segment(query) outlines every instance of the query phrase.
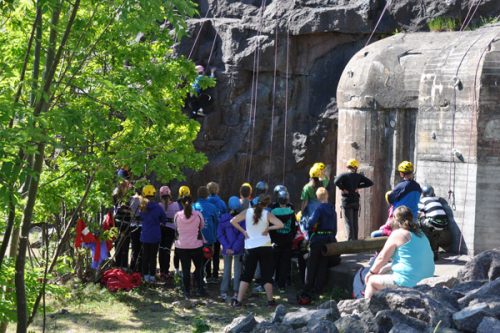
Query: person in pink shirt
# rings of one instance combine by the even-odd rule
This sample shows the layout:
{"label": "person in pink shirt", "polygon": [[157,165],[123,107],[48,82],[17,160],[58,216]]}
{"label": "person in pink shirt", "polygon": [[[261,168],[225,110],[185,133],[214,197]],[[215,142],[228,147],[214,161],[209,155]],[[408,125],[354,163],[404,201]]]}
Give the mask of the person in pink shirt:
{"label": "person in pink shirt", "polygon": [[175,252],[180,260],[182,269],[183,289],[184,297],[189,299],[190,295],[191,278],[191,262],[194,263],[195,269],[194,273],[199,296],[206,296],[206,292],[204,288],[202,272],[203,272],[203,248],[204,240],[201,231],[204,226],[203,216],[198,212],[192,210],[192,200],[190,196],[185,196],[180,199],[183,209],[175,214],[174,219],[176,230]]}

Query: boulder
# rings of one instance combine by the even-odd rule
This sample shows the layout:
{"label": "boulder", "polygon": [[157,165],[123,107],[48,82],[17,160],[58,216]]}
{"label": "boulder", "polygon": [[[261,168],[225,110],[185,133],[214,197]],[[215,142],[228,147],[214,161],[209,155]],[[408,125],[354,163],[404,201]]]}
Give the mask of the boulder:
{"label": "boulder", "polygon": [[463,297],[458,300],[459,304],[463,307],[467,306],[472,300],[477,299],[486,299],[495,296],[500,295],[500,278],[495,280],[487,283],[482,286],[478,289],[472,291],[468,293]]}
{"label": "boulder", "polygon": [[328,320],[332,321],[334,319],[334,315],[332,310],[328,309],[309,310],[304,308],[300,308],[299,311],[294,312],[290,312],[285,315],[282,321],[283,324],[288,325],[294,328],[299,328],[305,326],[313,319],[315,321]]}
{"label": "boulder", "polygon": [[276,308],[271,319],[271,322],[274,323],[281,323],[283,319],[286,314],[286,308],[283,304],[279,304]]}
{"label": "boulder", "polygon": [[266,321],[260,322],[262,323],[257,324],[255,328],[253,329],[252,333],[287,333],[293,330],[294,329],[290,326],[279,323],[273,323]]}
{"label": "boulder", "polygon": [[402,314],[430,324],[432,326],[436,326],[439,322],[441,327],[450,327],[452,323],[451,317],[455,309],[449,307],[445,304],[439,302],[427,295],[415,289],[405,288],[384,289],[372,297],[369,302],[369,308],[372,313],[377,313],[384,310],[396,310]]}
{"label": "boulder", "polygon": [[500,276],[500,249],[491,250],[485,251],[473,257],[458,273],[458,279],[463,282],[469,281],[480,280],[494,280]]}
{"label": "boulder", "polygon": [[405,324],[399,323],[395,325],[390,329],[389,333],[421,333],[422,331],[413,327],[412,327]]}
{"label": "boulder", "polygon": [[310,322],[307,326],[307,332],[310,333],[337,333],[339,332],[336,326],[335,325],[332,321],[325,320],[322,320],[318,321],[314,321]]}
{"label": "boulder", "polygon": [[491,315],[488,305],[485,303],[480,303],[472,305],[465,308],[460,311],[453,314],[453,320],[457,328],[460,330],[468,332],[475,332],[484,317]]}
{"label": "boulder", "polygon": [[383,310],[376,313],[375,320],[378,326],[380,332],[390,332],[393,328],[398,332],[405,332],[401,330],[405,327],[409,327],[414,331],[422,332],[428,328],[428,325],[423,321],[414,318],[410,316],[406,316],[399,312],[395,310]]}
{"label": "boulder", "polygon": [[232,320],[231,324],[230,324],[225,327],[224,332],[225,333],[243,333],[250,332],[256,327],[257,323],[253,314],[249,314],[246,316],[240,316]]}
{"label": "boulder", "polygon": [[359,314],[363,312],[368,311],[368,300],[366,299],[349,299],[347,300],[343,300],[339,301],[338,306],[338,308],[341,314],[341,316],[355,314]]}
{"label": "boulder", "polygon": [[417,286],[426,285],[430,287],[434,287],[438,286],[442,287],[453,288],[457,283],[458,285],[459,281],[456,277],[452,276],[441,276],[437,277],[432,277],[421,280],[417,285]]}
{"label": "boulder", "polygon": [[336,319],[340,318],[340,312],[337,305],[337,302],[333,300],[329,300],[321,304],[316,308],[321,309],[327,309],[332,311],[333,320],[338,320]]}
{"label": "boulder", "polygon": [[484,317],[478,326],[477,329],[476,333],[485,333],[500,332],[500,320],[490,317]]}
{"label": "boulder", "polygon": [[346,315],[335,321],[334,323],[337,328],[339,332],[370,332],[370,331],[367,325],[356,315]]}
{"label": "boulder", "polygon": [[480,288],[489,281],[487,280],[475,280],[473,281],[463,282],[456,285],[452,288],[452,292],[456,294],[458,298],[464,297],[467,294]]}

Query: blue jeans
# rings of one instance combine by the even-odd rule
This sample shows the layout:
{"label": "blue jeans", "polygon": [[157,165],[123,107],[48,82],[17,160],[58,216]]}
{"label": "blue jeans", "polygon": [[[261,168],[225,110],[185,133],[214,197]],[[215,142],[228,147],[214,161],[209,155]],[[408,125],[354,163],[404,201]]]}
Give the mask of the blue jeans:
{"label": "blue jeans", "polygon": [[223,255],[224,261],[224,267],[223,278],[221,283],[220,290],[221,295],[223,294],[227,294],[231,280],[231,272],[233,264],[233,258],[234,260],[234,269],[233,290],[236,295],[239,289],[240,279],[242,268],[242,254],[238,255]]}

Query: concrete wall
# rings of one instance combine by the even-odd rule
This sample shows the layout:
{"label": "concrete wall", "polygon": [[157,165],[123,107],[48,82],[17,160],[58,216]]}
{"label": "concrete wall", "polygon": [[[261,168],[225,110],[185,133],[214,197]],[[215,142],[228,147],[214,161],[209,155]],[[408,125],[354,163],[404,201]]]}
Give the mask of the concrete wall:
{"label": "concrete wall", "polygon": [[[339,111],[338,165],[342,165],[348,158],[359,157],[377,184],[372,190],[364,194],[363,200],[371,203],[363,212],[363,216],[372,216],[362,220],[361,234],[365,236],[385,219],[385,206],[379,198],[399,180],[394,171],[397,164],[405,158],[415,162],[417,182],[432,185],[438,195],[447,199],[454,209],[455,221],[452,227],[455,251],[474,253],[500,245],[500,177],[496,176],[500,170],[500,55],[499,49],[500,24],[474,31],[450,33],[421,33],[397,35],[371,45],[358,52],[345,69],[337,92]],[[350,141],[371,142],[354,151]]]}

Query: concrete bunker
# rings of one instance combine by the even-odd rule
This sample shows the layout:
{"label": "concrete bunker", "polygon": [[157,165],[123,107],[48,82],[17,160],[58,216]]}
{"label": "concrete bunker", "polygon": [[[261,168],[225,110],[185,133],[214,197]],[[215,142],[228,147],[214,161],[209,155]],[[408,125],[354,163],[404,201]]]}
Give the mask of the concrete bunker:
{"label": "concrete bunker", "polygon": [[[410,160],[416,164],[416,179],[421,185],[428,184],[433,186],[437,195],[446,198],[454,210],[455,220],[453,250],[472,254],[500,246],[500,99],[500,23],[473,31],[440,33],[420,33],[398,34],[365,47],[354,56],[345,68],[338,86],[337,97],[339,111],[337,165],[340,173],[349,158],[357,158],[361,163],[360,170],[376,182],[372,188],[361,191],[360,236],[364,237],[384,223],[387,216],[387,207],[383,194],[399,181],[395,166],[402,160]],[[343,230],[343,223],[339,222],[339,229]]]}

